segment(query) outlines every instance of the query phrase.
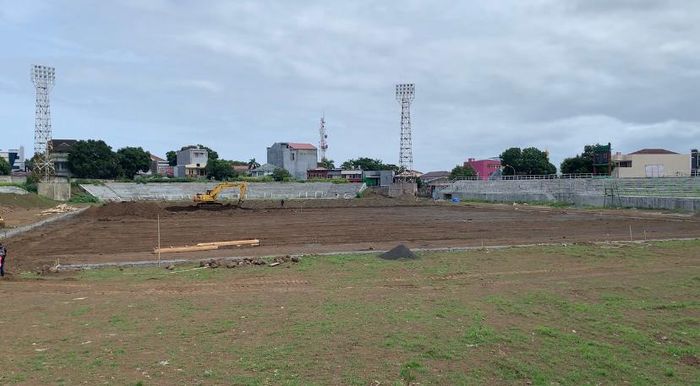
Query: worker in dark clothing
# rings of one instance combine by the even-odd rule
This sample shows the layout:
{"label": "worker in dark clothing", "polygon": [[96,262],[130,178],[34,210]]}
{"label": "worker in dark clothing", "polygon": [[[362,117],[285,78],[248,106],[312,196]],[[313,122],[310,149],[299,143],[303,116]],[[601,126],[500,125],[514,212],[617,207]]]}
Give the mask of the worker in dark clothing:
{"label": "worker in dark clothing", "polygon": [[7,253],[7,249],[0,243],[0,277],[4,277],[5,266],[5,262]]}

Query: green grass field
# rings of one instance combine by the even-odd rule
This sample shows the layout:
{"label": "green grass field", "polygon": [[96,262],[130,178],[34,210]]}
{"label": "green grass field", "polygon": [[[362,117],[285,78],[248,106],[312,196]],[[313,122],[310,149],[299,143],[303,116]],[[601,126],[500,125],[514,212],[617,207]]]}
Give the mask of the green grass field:
{"label": "green grass field", "polygon": [[156,269],[91,271],[43,278],[27,275],[0,284],[2,290],[0,377],[1,384],[213,384],[269,385],[346,384],[350,385],[463,384],[636,384],[697,384],[700,379],[700,241],[629,245],[586,245],[425,254],[413,261],[383,261],[371,255],[311,257],[287,266],[205,269],[180,268],[178,273]]}

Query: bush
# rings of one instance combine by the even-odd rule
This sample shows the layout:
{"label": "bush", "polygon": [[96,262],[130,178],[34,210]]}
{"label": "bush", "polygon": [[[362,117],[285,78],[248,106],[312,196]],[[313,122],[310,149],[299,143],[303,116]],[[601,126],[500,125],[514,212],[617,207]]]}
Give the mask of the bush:
{"label": "bush", "polygon": [[98,203],[100,202],[98,198],[88,193],[84,192],[79,192],[74,194],[73,194],[69,201],[71,203]]}

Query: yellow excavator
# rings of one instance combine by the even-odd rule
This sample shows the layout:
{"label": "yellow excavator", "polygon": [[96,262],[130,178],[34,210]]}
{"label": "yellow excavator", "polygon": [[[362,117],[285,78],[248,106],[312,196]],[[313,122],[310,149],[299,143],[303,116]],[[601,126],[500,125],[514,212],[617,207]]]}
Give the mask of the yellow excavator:
{"label": "yellow excavator", "polygon": [[217,201],[219,194],[226,189],[233,188],[239,188],[239,197],[236,206],[240,206],[245,199],[248,187],[248,182],[223,182],[204,193],[197,193],[192,200],[197,204],[198,207],[209,207],[222,205],[223,202]]}

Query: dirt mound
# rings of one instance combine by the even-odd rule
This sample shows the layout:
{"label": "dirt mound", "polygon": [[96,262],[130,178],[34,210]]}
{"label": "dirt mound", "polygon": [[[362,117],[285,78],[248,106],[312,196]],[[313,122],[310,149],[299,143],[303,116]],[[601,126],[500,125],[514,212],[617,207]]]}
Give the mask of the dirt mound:
{"label": "dirt mound", "polygon": [[157,203],[141,202],[116,202],[114,203],[108,203],[102,206],[97,207],[93,207],[86,212],[86,215],[95,218],[113,217],[136,216],[146,218],[155,218],[158,214],[162,213],[162,208]]}
{"label": "dirt mound", "polygon": [[185,204],[181,205],[166,206],[165,210],[172,212],[184,212],[207,211],[221,211],[241,209],[235,204],[218,204],[197,206],[196,204]]}
{"label": "dirt mound", "polygon": [[391,260],[404,259],[416,259],[418,256],[414,254],[411,250],[404,245],[400,244],[387,252],[380,255],[379,257],[383,259]]}

